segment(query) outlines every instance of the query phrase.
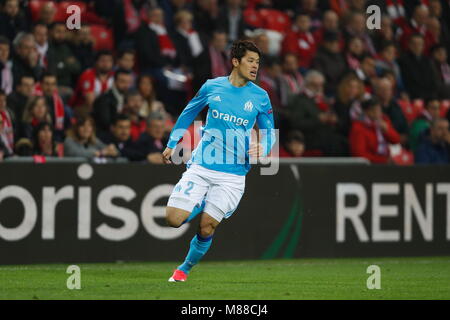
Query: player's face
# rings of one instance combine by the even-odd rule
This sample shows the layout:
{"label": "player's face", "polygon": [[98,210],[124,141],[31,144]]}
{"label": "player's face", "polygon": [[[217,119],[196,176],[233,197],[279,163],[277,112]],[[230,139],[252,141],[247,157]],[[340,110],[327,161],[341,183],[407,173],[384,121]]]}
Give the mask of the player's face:
{"label": "player's face", "polygon": [[242,57],[240,62],[237,66],[240,76],[247,80],[248,81],[252,81],[256,80],[257,74],[259,68],[259,64],[260,58],[258,54],[258,53],[251,51],[247,51],[244,57]]}

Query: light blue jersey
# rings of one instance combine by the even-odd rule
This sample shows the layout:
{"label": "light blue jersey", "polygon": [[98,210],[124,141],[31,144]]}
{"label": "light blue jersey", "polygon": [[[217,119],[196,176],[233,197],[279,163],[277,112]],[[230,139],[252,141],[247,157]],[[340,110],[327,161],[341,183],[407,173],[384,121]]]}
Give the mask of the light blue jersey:
{"label": "light blue jersey", "polygon": [[198,164],[208,169],[239,175],[246,175],[250,168],[248,152],[250,144],[250,133],[256,122],[263,133],[260,143],[264,146],[264,155],[268,154],[276,141],[272,108],[268,95],[266,91],[250,81],[243,87],[236,87],[232,85],[227,77],[219,77],[205,82],[197,94],[188,104],[179,117],[171,133],[167,147],[174,149],[195,118],[204,107],[209,106],[206,122],[202,130],[202,138],[188,163],[188,168],[192,162]]}

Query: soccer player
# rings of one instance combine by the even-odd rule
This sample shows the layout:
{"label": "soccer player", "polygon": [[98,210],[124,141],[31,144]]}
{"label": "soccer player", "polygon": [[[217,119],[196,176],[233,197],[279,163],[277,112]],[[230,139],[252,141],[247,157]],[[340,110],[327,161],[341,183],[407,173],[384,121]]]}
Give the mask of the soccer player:
{"label": "soccer player", "polygon": [[[190,248],[184,263],[177,267],[169,281],[185,281],[192,267],[197,264],[210,248],[214,232],[223,218],[228,219],[236,209],[244,192],[246,175],[250,168],[250,157],[258,157],[267,155],[275,142],[275,131],[271,104],[267,92],[252,82],[256,79],[259,66],[260,51],[251,41],[236,41],[231,48],[231,62],[233,68],[229,76],[215,78],[206,81],[195,96],[188,104],[179,117],[172,131],[166,148],[163,153],[164,162],[170,163],[177,144],[200,111],[208,104],[209,108],[201,139],[187,164],[187,168],[169,198],[166,210],[166,219],[169,226],[177,228],[201,213],[199,230],[190,243]],[[256,121],[263,134],[259,143],[251,141],[251,131]]]}

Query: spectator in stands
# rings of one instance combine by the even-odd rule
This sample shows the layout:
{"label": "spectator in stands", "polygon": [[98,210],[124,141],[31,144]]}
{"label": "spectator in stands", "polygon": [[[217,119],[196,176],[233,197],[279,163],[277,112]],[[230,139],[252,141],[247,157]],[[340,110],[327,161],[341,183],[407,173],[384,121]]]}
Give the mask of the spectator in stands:
{"label": "spectator in stands", "polygon": [[365,13],[366,9],[366,0],[348,0],[346,1],[348,4],[348,10],[351,12]]}
{"label": "spectator in stands", "polygon": [[26,75],[31,76],[36,80],[40,79],[43,72],[43,68],[39,64],[39,58],[38,53],[36,49],[35,41],[33,35],[28,33],[19,33],[15,38],[13,42],[14,51],[13,60],[13,69],[14,88],[22,76]]}
{"label": "spectator in stands", "polygon": [[446,48],[444,44],[438,44],[431,48],[431,54],[434,70],[437,75],[438,83],[438,96],[443,99],[450,99],[450,65],[448,62],[448,56]]}
{"label": "spectator in stands", "polygon": [[33,154],[33,144],[31,140],[27,138],[20,138],[15,144],[15,155],[21,157],[31,157]]}
{"label": "spectator in stands", "polygon": [[374,163],[386,163],[390,162],[390,158],[389,143],[396,144],[400,142],[400,137],[393,127],[388,117],[383,114],[380,102],[376,99],[370,99],[362,102],[363,118],[360,120],[355,120],[352,125],[349,136],[350,149],[352,156],[359,157],[363,157]]}
{"label": "spectator in stands", "polygon": [[157,100],[156,93],[155,89],[154,91],[153,79],[148,75],[143,74],[139,76],[137,83],[137,88],[143,99],[143,102],[140,111],[140,115],[143,117],[147,117],[151,112],[155,112],[166,113],[162,102]]}
{"label": "spectator in stands", "polygon": [[387,42],[395,43],[395,39],[394,26],[393,26],[391,18],[387,15],[382,14],[381,23],[380,29],[375,29],[373,34],[371,35],[372,39],[376,52],[380,52],[383,48],[384,44]]}
{"label": "spectator in stands", "polygon": [[39,18],[38,22],[44,24],[49,28],[55,21],[55,17],[57,12],[57,9],[55,3],[51,1],[48,1],[43,4],[39,13]]}
{"label": "spectator in stands", "polygon": [[128,116],[123,114],[118,114],[112,122],[110,132],[104,133],[101,135],[99,135],[101,141],[108,145],[113,144],[119,152],[120,157],[124,157],[131,161],[138,161],[142,159],[142,155],[139,151],[136,145],[131,138],[131,122]]}
{"label": "spectator in stands", "polygon": [[403,88],[403,81],[401,75],[400,67],[397,61],[397,48],[394,42],[386,41],[381,45],[381,49],[379,53],[378,57],[375,63],[376,65],[376,69],[378,74],[382,74],[386,71],[389,70],[393,71],[395,75],[396,85],[401,88]]}
{"label": "spectator in stands", "polygon": [[429,10],[427,6],[420,4],[415,7],[411,19],[401,24],[400,35],[399,40],[401,45],[404,50],[410,49],[411,37],[416,34],[422,35],[422,39],[424,40],[422,52],[428,52],[429,48],[433,45],[435,40],[430,32],[427,28],[427,23],[429,16]]}
{"label": "spectator in stands", "polygon": [[123,113],[127,115],[130,119],[131,123],[131,137],[133,141],[137,141],[139,137],[146,129],[146,119],[140,115],[140,110],[143,103],[143,99],[138,90],[131,90],[125,97]]}
{"label": "spectator in stands", "polygon": [[430,127],[430,135],[421,142],[417,148],[415,152],[415,162],[421,164],[446,164],[450,163],[450,138],[449,123],[447,119],[437,118],[432,121]]}
{"label": "spectator in stands", "polygon": [[[287,94],[286,89],[283,85],[282,78],[282,71],[281,66],[279,60],[275,58],[270,59],[265,61],[263,66],[259,72],[259,85],[268,93],[273,109],[277,112],[283,108],[282,101],[282,96]],[[283,100],[287,100],[286,98]]]}
{"label": "spectator in stands", "polygon": [[303,89],[304,81],[303,77],[299,70],[299,67],[297,55],[292,53],[288,53],[283,55],[282,62],[283,81],[287,90],[287,99],[282,99],[282,105],[286,106],[290,96],[298,94]]}
{"label": "spectator in stands", "polygon": [[335,32],[326,32],[324,35],[322,44],[315,57],[312,64],[313,68],[324,74],[326,79],[325,92],[326,96],[335,96],[336,88],[340,79],[345,72],[347,68],[345,60],[341,52],[341,49],[339,43],[339,35]]}
{"label": "spectator in stands", "polygon": [[337,126],[339,120],[337,116],[324,98],[324,92],[325,78],[321,73],[315,70],[310,70],[305,77],[305,87],[302,93],[293,97],[288,104],[288,108],[290,113],[289,120],[291,129],[299,130],[304,133],[306,142],[306,150],[317,152],[327,156],[344,156],[347,152],[347,143],[345,138],[339,134]]}
{"label": "spectator in stands", "polygon": [[141,71],[152,75],[158,79],[158,81],[165,81],[165,78],[162,73],[162,68],[169,68],[170,66],[177,65],[177,53],[172,39],[165,26],[164,15],[162,9],[156,7],[149,10],[149,24],[142,24],[136,35],[136,50]]}
{"label": "spectator in stands", "polygon": [[6,158],[12,155],[13,154],[11,150],[7,146],[7,145],[4,140],[5,135],[4,130],[4,121],[2,115],[0,115],[0,162],[2,162],[4,158]]}
{"label": "spectator in stands", "polygon": [[71,124],[72,112],[71,108],[67,107],[58,92],[58,83],[56,75],[49,72],[46,72],[42,77],[40,84],[41,86],[42,93],[45,98],[47,106],[52,117],[52,129],[54,134],[54,138],[58,143],[62,143],[65,138],[65,130],[69,128]]}
{"label": "spectator in stands", "polygon": [[19,2],[18,0],[5,0],[1,8],[0,15],[0,35],[4,36],[12,42],[17,33],[23,31],[27,30],[28,26],[26,18],[22,12],[20,11]]}
{"label": "spectator in stands", "polygon": [[212,33],[212,37],[207,48],[198,56],[194,59],[193,78],[193,91],[197,92],[206,80],[230,74],[230,65],[228,53],[226,49],[227,47],[227,34],[221,30],[217,30]]}
{"label": "spectator in stands", "polygon": [[345,75],[338,85],[336,93],[336,100],[334,105],[334,109],[338,117],[339,121],[339,130],[341,134],[347,137],[350,130],[351,124],[351,111],[356,109],[360,109],[360,105],[363,100],[365,95],[365,91],[364,84],[355,74],[351,73]]}
{"label": "spectator in stands", "polygon": [[286,138],[282,146],[280,146],[279,157],[293,157],[295,158],[303,156],[305,149],[305,143],[303,134],[297,130],[293,130],[288,133]]}
{"label": "spectator in stands", "polygon": [[1,138],[5,146],[9,151],[11,153],[13,153],[14,147],[15,136],[17,136],[17,124],[14,115],[13,111],[8,108],[7,103],[6,95],[4,91],[0,88],[0,116],[3,122],[2,128],[2,134]]}
{"label": "spectator in stands", "polygon": [[204,0],[195,0],[193,4],[194,25],[196,30],[200,33],[205,34],[203,35],[208,35],[214,36],[214,33],[211,35],[211,31],[215,29],[215,22],[218,17],[219,9],[216,1]]}
{"label": "spectator in stands", "polygon": [[113,24],[115,47],[121,50],[124,49],[132,48],[135,44],[133,40],[136,33],[140,26],[140,22],[148,20],[148,15],[149,5],[148,1],[142,0],[125,0],[123,1],[119,1],[115,6],[115,10],[113,19],[114,23]]}
{"label": "spectator in stands", "polygon": [[24,110],[23,115],[21,119],[22,120],[20,125],[19,136],[25,138],[32,140],[34,132],[39,123],[44,122],[52,123],[52,118],[48,107],[45,98],[41,96],[34,96],[36,97],[31,97]]}
{"label": "spectator in stands", "polygon": [[196,58],[200,56],[207,46],[206,41],[193,27],[193,16],[188,10],[181,10],[175,14],[174,18],[175,28],[173,39],[182,67],[186,70],[190,71]]}
{"label": "spectator in stands", "polygon": [[410,36],[409,45],[409,50],[399,59],[399,63],[403,80],[404,82],[405,88],[411,99],[426,99],[431,96],[436,95],[436,90],[438,86],[438,80],[430,59],[424,55],[424,46],[425,42],[423,36],[420,34],[415,34]]}
{"label": "spectator in stands", "polygon": [[227,32],[227,38],[230,43],[243,37],[246,26],[243,16],[242,4],[243,0],[226,0],[226,3],[219,9],[219,13],[216,22],[216,29],[221,28]]}
{"label": "spectator in stands", "polygon": [[114,70],[122,69],[130,72],[132,76],[132,87],[134,87],[136,83],[136,81],[138,77],[137,73],[134,70],[135,64],[135,60],[136,52],[132,49],[127,49],[123,50],[118,53],[116,67],[115,65]]}
{"label": "spectator in stands", "polygon": [[371,38],[368,33],[367,30],[365,13],[357,12],[353,12],[349,15],[347,23],[344,30],[344,37],[347,42],[353,37],[358,37],[362,42],[365,51],[369,53],[370,55],[375,56],[376,54],[376,50]]}
{"label": "spectator in stands", "polygon": [[32,33],[34,37],[36,49],[38,53],[38,56],[39,66],[43,68],[47,68],[47,54],[49,46],[48,35],[48,26],[42,23],[38,23],[33,26]]}
{"label": "spectator in stands", "polygon": [[301,68],[309,68],[311,64],[317,49],[317,44],[310,30],[311,26],[311,18],[307,15],[301,14],[296,17],[295,22],[290,32],[288,32],[283,41],[283,53],[291,52],[297,54],[299,60],[299,64]]}
{"label": "spectator in stands", "polygon": [[447,45],[446,47],[448,51],[450,48],[450,21],[446,15],[444,8],[450,11],[450,3],[446,4],[440,0],[430,0],[429,5],[430,17],[437,18],[440,23],[441,31],[441,38],[440,42]]}
{"label": "spectator in stands", "polygon": [[85,70],[79,77],[73,98],[69,104],[75,107],[80,107],[87,110],[89,113],[92,109],[95,99],[110,89],[114,81],[113,78],[114,74],[112,70],[114,65],[112,53],[109,51],[102,50],[102,51],[97,52],[95,60],[95,67]]}
{"label": "spectator in stands", "polygon": [[414,151],[416,148],[429,133],[429,128],[432,121],[436,119],[440,118],[440,102],[436,97],[432,97],[425,101],[425,108],[412,123],[409,134],[409,143],[412,150]]}
{"label": "spectator in stands", "polygon": [[262,63],[267,60],[273,57],[273,56],[270,51],[270,39],[266,31],[262,29],[257,30],[259,31],[255,31],[252,40],[255,44],[260,50],[261,54],[260,59]]}
{"label": "spectator in stands", "polygon": [[140,151],[148,162],[156,164],[164,164],[162,153],[168,140],[167,139],[166,132],[164,126],[164,115],[157,113],[151,113],[147,120],[147,127],[146,131],[141,134],[137,143]]}
{"label": "spectator in stands", "polygon": [[120,51],[117,57],[117,64],[115,68],[116,69],[121,69],[126,70],[132,72],[134,72],[135,60],[136,52],[132,49],[128,49]]}
{"label": "spectator in stands", "polygon": [[53,136],[53,128],[51,124],[47,122],[40,122],[36,127],[33,134],[33,155],[36,155],[48,157],[57,157],[59,156]]}
{"label": "spectator in stands", "polygon": [[316,31],[318,29],[322,26],[322,13],[318,8],[318,1],[316,0],[300,0],[302,1],[298,1],[298,5],[295,11],[296,14],[303,14],[308,15],[311,19],[311,29],[312,31]]}
{"label": "spectator in stands", "polygon": [[319,47],[322,43],[325,33],[330,32],[334,32],[338,34],[338,38],[339,44],[341,49],[344,49],[345,42],[341,31],[339,27],[339,17],[336,12],[332,11],[333,10],[329,10],[323,13],[323,17],[322,26],[314,32],[314,36]]}
{"label": "spectator in stands", "polygon": [[10,43],[8,39],[0,35],[0,89],[4,90],[8,96],[13,90],[13,80],[12,63],[10,60]]}
{"label": "spectator in stands", "polygon": [[14,113],[16,119],[22,119],[23,113],[27,104],[28,100],[33,96],[34,92],[35,81],[34,81],[33,77],[27,76],[23,76],[20,80],[17,86],[15,91],[12,92],[7,98],[7,104],[11,109]]}
{"label": "spectator in stands", "polygon": [[94,103],[93,114],[99,132],[104,132],[108,131],[118,113],[122,113],[124,106],[125,97],[132,85],[132,76],[130,71],[122,70],[117,70],[114,76],[114,83],[110,90],[109,90],[97,98]]}
{"label": "spectator in stands", "polygon": [[167,0],[163,1],[159,1],[159,3],[164,12],[164,19],[166,22],[167,29],[171,32],[173,32],[175,28],[174,23],[174,18],[177,12],[181,11],[182,10],[186,10],[191,11],[191,0]]}
{"label": "spectator in stands", "polygon": [[395,100],[393,94],[393,85],[391,81],[387,78],[381,78],[375,82],[374,89],[374,95],[379,101],[382,107],[384,114],[388,116],[394,128],[400,136],[400,141],[402,145],[406,145],[408,140],[408,124],[406,119],[401,108]]}
{"label": "spectator in stands", "polygon": [[76,58],[80,62],[81,70],[85,70],[93,66],[95,62],[94,41],[93,37],[91,33],[91,29],[89,25],[82,25],[80,29],[74,31],[70,44],[71,49]]}
{"label": "spectator in stands", "polygon": [[56,75],[58,84],[58,91],[65,102],[73,95],[73,83],[72,79],[76,76],[78,76],[81,70],[80,65],[67,43],[66,38],[66,27],[64,23],[56,22],[50,26],[50,37],[49,48],[47,54],[47,70]]}
{"label": "spectator in stands", "polygon": [[428,31],[432,38],[430,42],[430,47],[425,49],[427,50],[425,52],[428,56],[429,54],[429,49],[438,43],[443,42],[441,25],[439,19],[435,17],[429,17],[426,24],[427,28]]}
{"label": "spectator in stands", "polygon": [[179,112],[180,104],[180,99],[184,102],[185,96],[184,92],[180,93],[170,89],[169,84],[171,83],[167,77],[168,72],[175,68],[179,67],[180,61],[171,35],[166,28],[163,11],[160,8],[156,7],[149,10],[149,24],[142,24],[136,35],[136,50],[141,71],[143,73],[151,75],[155,81],[155,85],[161,99],[166,106],[168,111],[175,115]]}
{"label": "spectator in stands", "polygon": [[345,57],[347,65],[350,70],[356,70],[360,67],[360,63],[362,59],[365,55],[365,51],[362,40],[358,37],[352,37],[346,41]]}
{"label": "spectator in stands", "polygon": [[75,118],[75,124],[68,132],[67,136],[64,143],[64,155],[68,157],[84,157],[90,159],[96,157],[114,157],[118,156],[118,151],[114,144],[106,145],[97,138],[95,132],[95,124],[93,119],[88,116],[80,116]]}
{"label": "spectator in stands", "polygon": [[366,92],[371,93],[372,91],[372,87],[373,83],[377,78],[375,59],[370,55],[366,54],[361,58],[360,67],[355,70],[356,75],[360,78],[360,80],[364,82]]}

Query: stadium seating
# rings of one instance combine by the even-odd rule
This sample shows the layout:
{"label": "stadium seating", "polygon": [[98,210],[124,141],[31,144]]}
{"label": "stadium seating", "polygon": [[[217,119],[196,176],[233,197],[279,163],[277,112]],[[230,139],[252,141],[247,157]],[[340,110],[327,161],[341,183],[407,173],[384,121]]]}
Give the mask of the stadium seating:
{"label": "stadium seating", "polygon": [[112,30],[102,25],[98,25],[96,24],[90,26],[92,36],[95,40],[94,50],[98,51],[99,50],[113,50],[114,48],[114,41],[113,34]]}

